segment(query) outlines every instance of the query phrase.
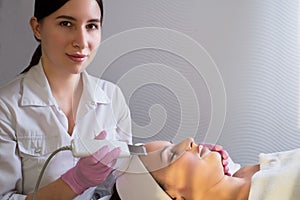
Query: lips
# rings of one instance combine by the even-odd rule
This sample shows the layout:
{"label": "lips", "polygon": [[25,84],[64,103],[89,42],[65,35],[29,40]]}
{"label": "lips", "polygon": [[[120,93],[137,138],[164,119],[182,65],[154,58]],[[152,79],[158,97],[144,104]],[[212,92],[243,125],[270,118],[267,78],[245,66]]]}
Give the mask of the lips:
{"label": "lips", "polygon": [[73,53],[75,54],[67,54],[67,55],[72,61],[77,62],[83,62],[87,57],[87,55],[78,53]]}
{"label": "lips", "polygon": [[198,148],[200,160],[201,159],[203,158],[210,153],[210,150],[206,147],[202,145],[199,145]]}

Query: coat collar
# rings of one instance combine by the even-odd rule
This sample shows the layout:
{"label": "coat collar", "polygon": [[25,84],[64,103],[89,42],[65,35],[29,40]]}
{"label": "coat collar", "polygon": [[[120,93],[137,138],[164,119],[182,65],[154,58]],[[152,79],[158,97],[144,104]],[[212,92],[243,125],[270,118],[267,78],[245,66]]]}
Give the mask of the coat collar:
{"label": "coat collar", "polygon": [[24,76],[24,78],[22,86],[23,88],[23,92],[21,101],[21,105],[24,106],[47,106],[56,105],[56,102],[53,96],[42,66],[41,61],[40,61],[38,65],[32,67]]}
{"label": "coat collar", "polygon": [[[55,98],[53,97],[51,89],[43,69],[41,60],[38,65],[34,66],[24,75],[23,86],[23,92],[21,100],[21,106],[50,106],[57,105]],[[110,103],[110,100],[106,94],[101,87],[101,79],[94,77],[90,76],[86,71],[82,72],[83,82],[83,91],[81,101],[94,105],[99,103],[106,104]]]}

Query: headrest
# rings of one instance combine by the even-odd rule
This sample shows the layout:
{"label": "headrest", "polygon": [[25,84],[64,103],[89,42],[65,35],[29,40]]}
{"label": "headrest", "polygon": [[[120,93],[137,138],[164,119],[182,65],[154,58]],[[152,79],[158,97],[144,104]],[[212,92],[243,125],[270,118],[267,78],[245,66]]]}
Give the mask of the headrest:
{"label": "headrest", "polygon": [[123,160],[122,164],[118,170],[119,172],[118,177],[116,181],[116,187],[119,195],[122,200],[171,200],[170,195],[169,197],[165,191],[160,187],[152,176],[146,168],[138,156],[132,156]]}

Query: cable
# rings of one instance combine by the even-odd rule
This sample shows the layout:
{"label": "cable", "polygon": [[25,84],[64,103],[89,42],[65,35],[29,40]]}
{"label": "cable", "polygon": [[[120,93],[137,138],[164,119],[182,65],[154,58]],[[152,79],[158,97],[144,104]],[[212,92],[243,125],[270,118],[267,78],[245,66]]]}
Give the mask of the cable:
{"label": "cable", "polygon": [[63,147],[62,147],[54,151],[47,159],[41,171],[37,180],[35,188],[33,193],[33,197],[32,200],[36,200],[37,192],[38,191],[41,180],[46,168],[50,161],[57,153],[61,151],[72,150],[72,147],[70,146],[65,146]]}

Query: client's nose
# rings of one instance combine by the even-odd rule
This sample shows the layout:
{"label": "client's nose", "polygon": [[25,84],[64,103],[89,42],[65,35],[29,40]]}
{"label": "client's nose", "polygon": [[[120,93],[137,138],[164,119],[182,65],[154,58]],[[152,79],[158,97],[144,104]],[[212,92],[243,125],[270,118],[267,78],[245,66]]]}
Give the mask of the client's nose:
{"label": "client's nose", "polygon": [[183,142],[184,147],[185,145],[185,150],[190,150],[196,145],[194,141],[194,139],[189,137],[190,138],[186,138]]}

